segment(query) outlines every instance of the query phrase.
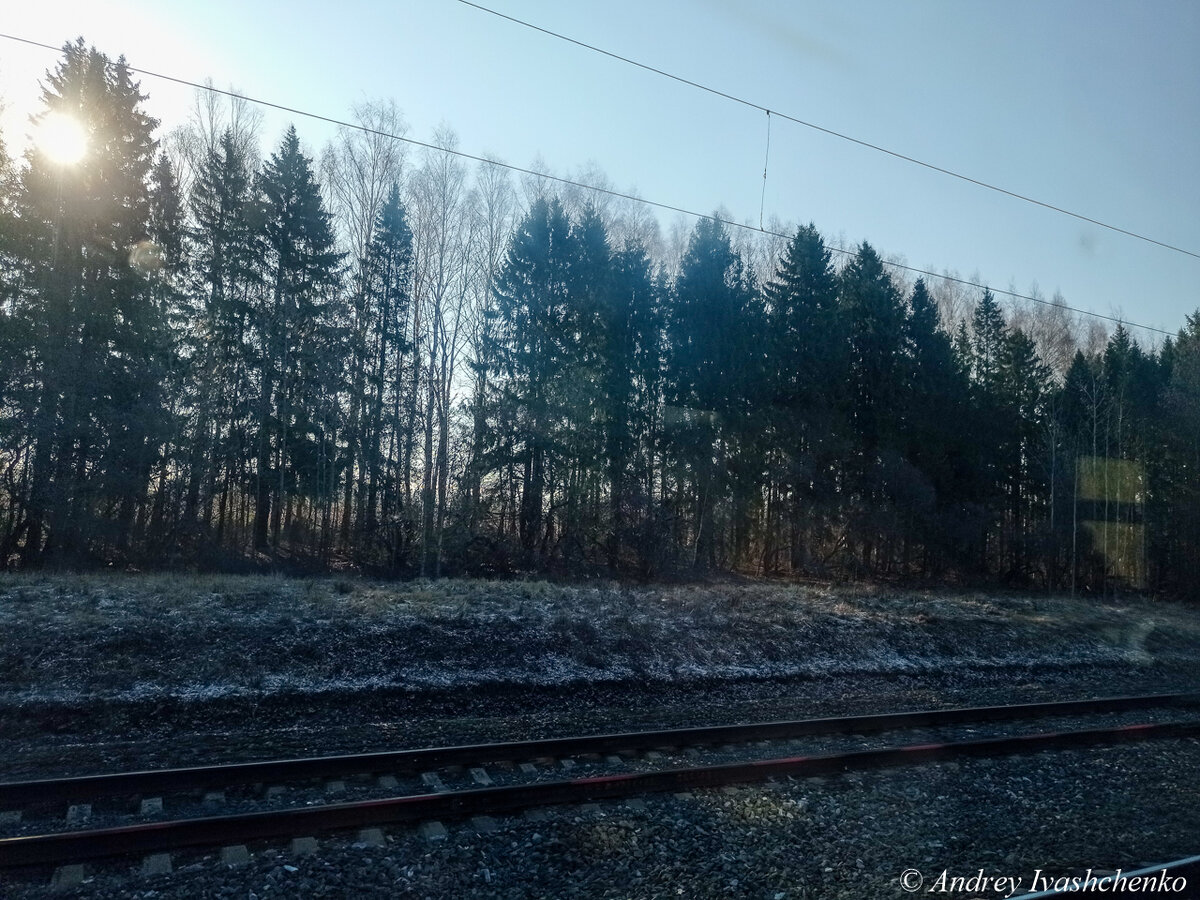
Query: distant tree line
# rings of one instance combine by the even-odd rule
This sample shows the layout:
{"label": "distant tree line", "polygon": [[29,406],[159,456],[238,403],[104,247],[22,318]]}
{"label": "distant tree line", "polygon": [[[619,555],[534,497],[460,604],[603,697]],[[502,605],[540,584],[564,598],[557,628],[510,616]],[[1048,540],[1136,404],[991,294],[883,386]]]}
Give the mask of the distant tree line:
{"label": "distant tree line", "polygon": [[0,565],[72,565],[350,568],[391,575],[495,574],[532,571],[660,577],[721,570],[764,575],[998,580],[1053,589],[1099,590],[1114,580],[1179,592],[1195,589],[1200,569],[1200,311],[1155,351],[1143,349],[1125,328],[1089,336],[1053,305],[1005,314],[991,292],[965,298],[939,279],[902,281],[866,242],[838,260],[812,224],[775,244],[734,235],[715,217],[667,234],[637,204],[550,188],[534,177],[514,186],[506,169],[429,150],[416,162],[382,133],[404,132],[393,104],[366,104],[355,113],[371,131],[343,130],[314,163],[292,129],[261,159],[255,113],[243,102],[199,98],[193,121],[159,141],[130,71],[79,42],[69,45],[44,86],[44,110],[77,116],[89,139],[78,165],[56,164],[36,145],[17,163],[0,147]]}

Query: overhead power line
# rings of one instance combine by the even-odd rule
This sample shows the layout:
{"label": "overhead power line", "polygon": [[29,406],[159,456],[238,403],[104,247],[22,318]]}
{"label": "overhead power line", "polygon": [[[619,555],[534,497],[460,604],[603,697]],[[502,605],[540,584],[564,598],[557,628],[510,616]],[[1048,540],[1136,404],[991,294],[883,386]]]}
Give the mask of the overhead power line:
{"label": "overhead power line", "polygon": [[[126,69],[133,73],[252,103],[279,111],[473,161],[478,163],[497,166],[515,172],[696,218],[711,220],[730,227],[790,240],[792,235],[723,218],[714,214],[705,214],[663,202],[646,199],[632,194],[589,184],[427,142],[290,106],[249,96],[243,93],[131,66],[126,63]],[[1032,302],[1170,337],[1175,336],[1172,332],[1029,295],[991,287],[984,284],[895,262],[880,260],[886,265],[905,271]],[[0,38],[27,44],[58,53],[61,48],[34,40],[0,32]],[[854,257],[861,256],[858,251],[822,244],[826,250]]]}
{"label": "overhead power line", "polygon": [[534,24],[468,0],[457,0],[462,4],[541,33],[722,98],[883,154],[1076,219],[1130,237],[1176,252],[1200,259],[1199,253],[1084,215],[922,160],[779,111],[746,99]]}

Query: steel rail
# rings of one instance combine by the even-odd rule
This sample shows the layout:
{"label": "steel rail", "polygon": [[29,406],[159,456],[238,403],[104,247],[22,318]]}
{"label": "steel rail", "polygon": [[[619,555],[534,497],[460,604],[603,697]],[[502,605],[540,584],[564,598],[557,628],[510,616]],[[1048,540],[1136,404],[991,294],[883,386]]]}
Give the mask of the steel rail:
{"label": "steel rail", "polygon": [[1200,704],[1200,693],[1179,693],[933,710],[714,726],[365,753],[357,754],[153,770],[0,783],[0,809],[118,795],[145,795],[280,781],[299,781],[369,773],[411,773],[455,765],[480,765],[501,761],[651,749],[791,738],[823,734],[854,733],[1077,714],[1114,712],[1155,707],[1180,707]]}
{"label": "steel rail", "polygon": [[922,744],[816,756],[802,756],[653,772],[586,777],[569,780],[411,796],[272,811],[2,839],[0,843],[0,868],[64,863],[109,856],[150,854],[197,846],[215,846],[388,824],[511,812],[533,807],[617,799],[629,796],[761,781],[774,777],[831,775],[848,771],[901,766],[967,757],[986,758],[1127,742],[1200,735],[1200,720],[993,738],[966,742]]}

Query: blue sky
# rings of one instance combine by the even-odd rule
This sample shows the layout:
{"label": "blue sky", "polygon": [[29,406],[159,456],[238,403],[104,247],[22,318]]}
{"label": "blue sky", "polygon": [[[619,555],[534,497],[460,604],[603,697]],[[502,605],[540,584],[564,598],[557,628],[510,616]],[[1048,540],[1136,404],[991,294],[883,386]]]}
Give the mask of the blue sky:
{"label": "blue sky", "polygon": [[[1200,5],[1186,0],[1146,2],[796,2],[482,0],[488,6],[769,107],[1200,254]],[[56,45],[78,35],[140,68],[236,88],[253,96],[339,118],[362,100],[391,96],[403,110],[413,138],[427,140],[441,123],[456,129],[462,149],[527,167],[542,159],[557,175],[596,165],[616,186],[665,203],[707,213],[722,205],[737,220],[758,222],[766,133],[765,115],[547,37],[450,0],[381,3],[87,2],[69,0],[6,11],[0,30]],[[775,118],[772,123],[766,214],[791,223],[813,221],[827,238],[869,242],[915,266],[977,277],[997,288],[1060,294],[1072,305],[1175,331],[1200,304],[1200,261],[1017,201]],[[36,83],[56,56],[0,40],[0,95],[8,106],[2,122],[9,144],[19,144],[38,96]],[[146,77],[151,111],[172,126],[184,117],[192,92]],[[330,127],[299,119],[300,136],[315,153],[330,136]],[[263,146],[276,145],[288,117],[269,114]]]}

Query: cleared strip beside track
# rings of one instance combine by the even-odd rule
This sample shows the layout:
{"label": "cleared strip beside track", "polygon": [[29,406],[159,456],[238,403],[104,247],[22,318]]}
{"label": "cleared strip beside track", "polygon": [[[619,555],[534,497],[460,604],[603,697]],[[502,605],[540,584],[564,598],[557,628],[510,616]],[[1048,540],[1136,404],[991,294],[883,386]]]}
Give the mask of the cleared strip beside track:
{"label": "cleared strip beside track", "polygon": [[14,838],[0,840],[0,868],[67,863],[109,856],[148,854],[199,846],[212,846],[388,824],[511,812],[534,807],[617,799],[637,795],[761,781],[774,777],[827,775],[856,770],[902,766],[962,758],[985,758],[1158,739],[1200,736],[1200,720],[1028,735],[951,743],[924,744],[815,756],[802,756],[644,773],[600,776],[514,786],[411,796],[238,815],[213,817]]}
{"label": "cleared strip beside track", "polygon": [[457,765],[478,765],[502,761],[687,746],[783,739],[829,734],[864,733],[909,728],[1111,712],[1160,707],[1184,707],[1200,705],[1200,693],[1179,693],[944,709],[635,732],[392,751],[94,775],[0,783],[0,810],[27,805],[99,798],[106,796],[168,793],[269,782],[299,781],[369,773],[411,773]]}

